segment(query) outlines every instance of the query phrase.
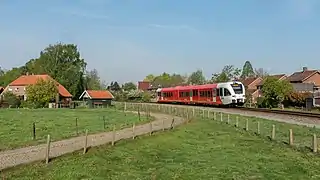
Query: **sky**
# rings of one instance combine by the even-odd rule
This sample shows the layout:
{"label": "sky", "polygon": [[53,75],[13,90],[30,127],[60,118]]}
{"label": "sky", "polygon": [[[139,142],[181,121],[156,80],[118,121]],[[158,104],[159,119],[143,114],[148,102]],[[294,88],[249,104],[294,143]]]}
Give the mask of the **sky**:
{"label": "sky", "polygon": [[187,74],[200,68],[208,78],[213,73],[219,72],[226,65],[232,65],[241,68],[246,60],[250,60],[254,68],[263,68],[271,74],[280,73],[290,74],[301,69],[304,65],[310,69],[320,69],[319,55],[320,39],[320,0],[314,0],[183,0],[73,0],[68,1],[62,0],[49,1],[37,0],[0,0],[0,67],[7,69],[25,64],[29,59],[38,57],[41,50],[50,44],[54,44],[58,42],[76,44],[82,56],[88,64],[88,69],[97,69],[105,82],[117,81],[121,83],[129,81],[137,82],[149,74],[159,74],[163,72]]}

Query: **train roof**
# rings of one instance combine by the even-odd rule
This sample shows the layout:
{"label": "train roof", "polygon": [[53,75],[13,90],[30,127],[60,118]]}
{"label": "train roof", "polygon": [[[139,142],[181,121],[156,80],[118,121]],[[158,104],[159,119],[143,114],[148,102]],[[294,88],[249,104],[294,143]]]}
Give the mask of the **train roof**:
{"label": "train roof", "polygon": [[161,91],[169,91],[180,90],[178,91],[185,90],[199,89],[203,89],[216,88],[217,86],[217,84],[206,84],[202,85],[195,85],[183,86],[179,86],[166,88],[162,88]]}

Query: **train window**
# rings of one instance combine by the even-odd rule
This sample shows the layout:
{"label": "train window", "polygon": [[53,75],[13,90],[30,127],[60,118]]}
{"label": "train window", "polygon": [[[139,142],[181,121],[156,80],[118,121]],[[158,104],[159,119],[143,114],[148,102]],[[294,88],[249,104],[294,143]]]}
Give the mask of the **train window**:
{"label": "train window", "polygon": [[212,91],[208,91],[208,97],[212,97]]}
{"label": "train window", "polygon": [[197,90],[193,90],[193,96],[198,96],[198,91]]}
{"label": "train window", "polygon": [[213,97],[216,97],[216,89],[213,89],[212,93]]}
{"label": "train window", "polygon": [[243,92],[243,85],[242,84],[234,83],[232,84],[231,85],[231,86],[233,89],[236,95],[237,94],[242,94]]}
{"label": "train window", "polygon": [[223,96],[223,88],[219,88],[219,95],[222,96]]}
{"label": "train window", "polygon": [[224,89],[224,96],[231,96],[231,94],[229,90],[225,88]]}
{"label": "train window", "polygon": [[186,97],[189,97],[190,96],[190,92],[186,92]]}
{"label": "train window", "polygon": [[220,93],[219,89],[215,89],[216,93],[216,96],[220,96]]}

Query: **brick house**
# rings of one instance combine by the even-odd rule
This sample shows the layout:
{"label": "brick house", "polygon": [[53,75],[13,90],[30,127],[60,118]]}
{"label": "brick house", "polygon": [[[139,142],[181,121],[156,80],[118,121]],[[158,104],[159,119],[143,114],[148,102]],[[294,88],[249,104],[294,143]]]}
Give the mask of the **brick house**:
{"label": "brick house", "polygon": [[294,85],[294,86],[298,87],[298,84],[313,84],[316,90],[320,88],[320,72],[317,70],[308,70],[307,67],[303,67],[302,71],[296,72],[295,72],[291,75],[288,77],[288,81]]}
{"label": "brick house", "polygon": [[61,100],[63,104],[69,103],[71,100],[72,96],[64,86],[57,82],[51,77],[48,75],[23,75],[18,78],[10,83],[5,89],[4,87],[3,93],[7,92],[11,92],[17,96],[20,97],[21,100],[26,100],[27,98],[26,91],[26,87],[29,85],[36,84],[36,83],[39,79],[48,80],[50,80],[49,79],[54,81],[57,83],[59,95],[59,100]]}
{"label": "brick house", "polygon": [[79,98],[80,99],[84,99],[82,100],[87,101],[87,103],[90,108],[99,107],[105,107],[111,105],[111,101],[115,98],[114,97],[108,90],[85,90],[81,95]]}
{"label": "brick house", "polygon": [[256,103],[257,99],[258,96],[259,98],[259,92],[257,88],[257,85],[263,81],[264,80],[260,77],[249,77],[243,80],[240,80],[243,84],[245,86],[247,99],[251,102],[254,103]]}
{"label": "brick house", "polygon": [[295,72],[291,75],[288,78],[289,82],[293,85],[294,90],[298,92],[309,92],[313,94],[315,104],[318,105],[320,104],[320,71],[318,70],[308,70],[308,68],[307,67],[303,67],[302,71]]}

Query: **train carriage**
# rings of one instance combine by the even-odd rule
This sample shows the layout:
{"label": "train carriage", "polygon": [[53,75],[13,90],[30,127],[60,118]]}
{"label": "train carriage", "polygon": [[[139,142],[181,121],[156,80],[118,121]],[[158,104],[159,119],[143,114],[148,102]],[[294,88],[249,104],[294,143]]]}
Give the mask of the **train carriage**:
{"label": "train carriage", "polygon": [[188,86],[180,86],[168,88],[159,88],[157,91],[157,103],[168,103],[191,104],[214,105],[243,105],[245,101],[245,89],[242,83],[237,81],[230,82],[211,84],[200,85]]}

